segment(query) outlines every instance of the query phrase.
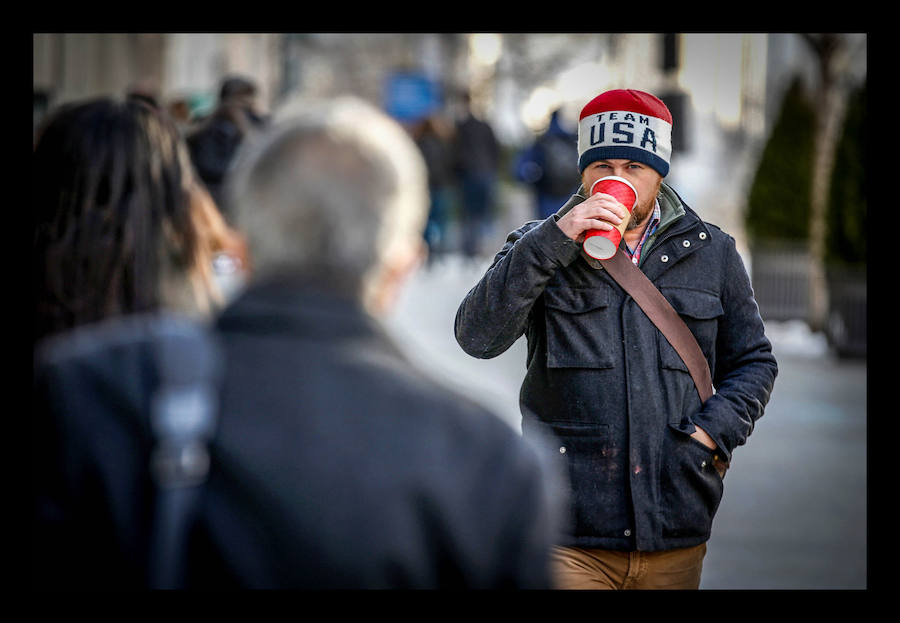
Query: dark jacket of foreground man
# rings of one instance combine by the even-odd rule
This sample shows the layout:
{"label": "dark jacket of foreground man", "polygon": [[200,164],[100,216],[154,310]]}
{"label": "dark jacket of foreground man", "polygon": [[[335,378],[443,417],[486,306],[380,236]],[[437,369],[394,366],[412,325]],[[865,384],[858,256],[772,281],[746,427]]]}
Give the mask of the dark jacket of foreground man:
{"label": "dark jacket of foreground man", "polygon": [[[204,487],[187,566],[188,588],[549,588],[547,557],[556,531],[546,468],[539,451],[498,418],[467,399],[438,386],[404,359],[378,325],[354,304],[286,279],[252,287],[219,317],[215,333],[223,358],[218,420],[212,441],[209,477]],[[146,418],[157,382],[146,342],[133,337],[105,338],[105,347],[75,348],[57,345],[42,353],[37,369],[35,587],[130,588],[145,586],[154,492],[147,468],[152,448]]]}

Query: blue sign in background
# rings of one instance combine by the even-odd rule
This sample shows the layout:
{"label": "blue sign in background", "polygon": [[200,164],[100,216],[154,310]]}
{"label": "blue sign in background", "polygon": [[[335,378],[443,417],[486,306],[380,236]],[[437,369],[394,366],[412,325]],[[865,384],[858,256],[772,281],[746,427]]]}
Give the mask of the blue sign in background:
{"label": "blue sign in background", "polygon": [[401,121],[415,121],[429,115],[441,106],[441,92],[439,83],[423,75],[412,73],[394,73],[387,78],[384,93],[384,107],[387,113]]}

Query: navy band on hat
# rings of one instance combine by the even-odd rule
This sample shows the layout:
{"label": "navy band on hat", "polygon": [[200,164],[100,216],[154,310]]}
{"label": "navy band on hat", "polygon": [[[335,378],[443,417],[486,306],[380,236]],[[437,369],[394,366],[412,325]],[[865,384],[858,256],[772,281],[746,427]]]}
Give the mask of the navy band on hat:
{"label": "navy band on hat", "polygon": [[617,146],[615,147],[598,147],[589,149],[580,155],[578,164],[580,173],[591,163],[599,160],[610,159],[625,159],[637,162],[642,162],[654,169],[664,178],[669,172],[669,163],[661,157],[638,148],[625,146]]}

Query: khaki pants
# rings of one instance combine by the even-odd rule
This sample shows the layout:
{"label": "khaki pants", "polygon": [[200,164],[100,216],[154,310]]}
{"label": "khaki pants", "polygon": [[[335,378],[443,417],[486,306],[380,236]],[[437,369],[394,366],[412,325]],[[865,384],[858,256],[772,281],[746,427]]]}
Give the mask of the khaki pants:
{"label": "khaki pants", "polygon": [[626,552],[555,546],[552,559],[554,581],[558,589],[583,589],[606,590],[627,589],[694,590],[699,588],[703,560],[706,552],[706,543],[694,547],[656,552]]}

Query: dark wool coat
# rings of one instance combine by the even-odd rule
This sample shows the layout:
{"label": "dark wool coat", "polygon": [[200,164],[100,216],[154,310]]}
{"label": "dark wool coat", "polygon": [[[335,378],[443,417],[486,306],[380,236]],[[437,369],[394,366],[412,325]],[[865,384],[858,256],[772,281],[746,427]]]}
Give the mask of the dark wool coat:
{"label": "dark wool coat", "polygon": [[702,220],[664,183],[659,194],[663,222],[642,250],[640,267],[689,325],[709,363],[716,394],[703,406],[684,362],[630,296],[606,272],[561,231],[554,221],[584,197],[576,194],[560,212],[542,221],[532,221],[512,233],[481,281],[467,295],[457,311],[455,330],[458,343],[471,356],[489,358],[502,353],[524,333],[527,337],[527,371],[519,395],[525,433],[549,429],[559,442],[559,459],[567,464],[572,488],[571,531],[566,544],[598,549],[656,551],[705,543],[723,492],[723,478],[713,465],[715,453],[689,436],[696,424],[709,433],[727,462],[734,448],[744,443],[767,404],[777,371],[747,273],[730,236]]}
{"label": "dark wool coat", "polygon": [[[224,312],[215,329],[223,357],[219,417],[211,447],[211,465],[189,559],[188,586],[203,588],[548,588],[550,550],[557,528],[545,459],[509,425],[469,400],[442,388],[405,361],[379,325],[352,303],[286,280],[254,286]],[[38,585],[77,587],[141,587],[147,547],[150,487],[146,474],[149,448],[138,425],[155,388],[155,375],[140,345],[110,357],[110,349],[46,359],[38,377],[41,431],[36,453],[43,465],[37,483]],[[92,407],[86,415],[79,405]]]}

